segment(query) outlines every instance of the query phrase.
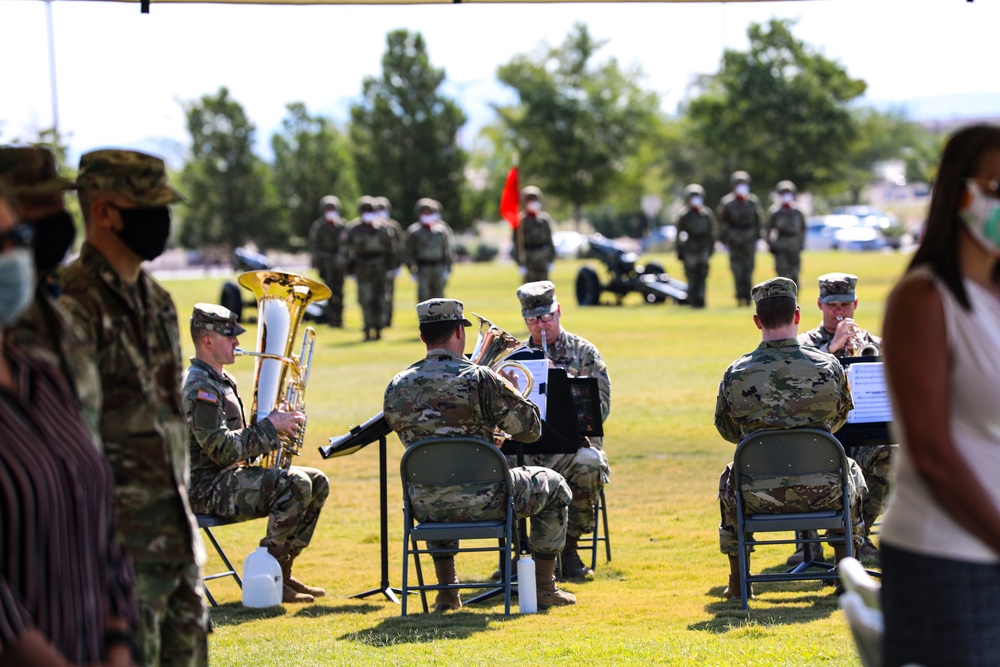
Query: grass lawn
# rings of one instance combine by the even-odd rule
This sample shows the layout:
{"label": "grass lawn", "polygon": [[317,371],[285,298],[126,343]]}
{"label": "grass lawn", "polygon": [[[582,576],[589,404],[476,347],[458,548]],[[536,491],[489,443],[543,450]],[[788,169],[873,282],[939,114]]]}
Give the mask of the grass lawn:
{"label": "grass lawn", "polygon": [[[813,581],[758,586],[748,614],[721,598],[729,566],[718,550],[717,479],[734,449],[714,431],[713,414],[717,385],[727,364],[760,342],[748,308],[736,308],[726,254],[714,256],[709,277],[708,309],[697,311],[668,304],[649,306],[634,294],[621,306],[579,308],[572,289],[579,262],[559,262],[554,275],[565,327],[595,343],[607,361],[613,385],[612,412],[606,426],[605,447],[612,465],[612,482],[607,488],[613,560],[605,564],[602,553],[594,581],[564,584],[579,600],[577,606],[504,619],[501,598],[447,615],[423,615],[414,601],[410,618],[400,619],[398,606],[376,596],[356,600],[349,596],[379,586],[379,525],[378,448],[372,445],[349,457],[322,460],[316,449],[381,410],[383,388],[395,373],[424,355],[416,331],[415,284],[399,278],[394,325],[380,342],[363,343],[354,285],[347,285],[345,330],[318,326],[318,341],[307,395],[309,422],[302,464],[320,468],[330,477],[332,490],[312,544],[295,565],[297,576],[328,591],[316,604],[261,610],[243,609],[238,588],[230,578],[208,584],[222,606],[212,610],[211,654],[214,665],[506,665],[658,664],[671,665],[859,665],[848,628],[831,590]],[[885,297],[907,263],[906,255],[822,252],[803,256],[802,331],[819,323],[817,276],[830,271],[847,271],[859,275],[858,323],[880,333]],[[510,263],[456,266],[447,293],[520,338],[526,334],[515,295],[519,276]],[[401,491],[397,470],[402,447],[393,434],[389,441],[390,582],[400,584]],[[263,519],[218,529],[215,533],[238,568],[263,535]],[[185,323],[196,301],[219,302],[220,279],[166,281]],[[460,579],[488,577],[495,565],[491,557],[468,554],[457,559]],[[234,368],[248,412],[252,398],[252,360],[240,358]],[[777,568],[789,553],[786,548],[757,551],[753,569]],[[757,281],[774,275],[771,256],[758,254]],[[664,263],[673,276],[684,277],[673,256],[648,256]],[[240,344],[253,348],[257,329],[252,325]],[[206,573],[222,569],[213,552]]]}

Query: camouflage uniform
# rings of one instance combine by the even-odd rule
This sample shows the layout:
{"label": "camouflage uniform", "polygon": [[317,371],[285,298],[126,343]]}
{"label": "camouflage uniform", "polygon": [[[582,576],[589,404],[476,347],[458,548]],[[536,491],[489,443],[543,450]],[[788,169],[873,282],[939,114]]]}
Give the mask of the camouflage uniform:
{"label": "camouflage uniform", "polygon": [[[362,309],[366,339],[379,336],[384,323],[383,314],[385,303],[386,276],[393,262],[393,248],[390,233],[385,227],[376,223],[373,219],[370,224],[359,218],[348,223],[343,249],[349,273],[356,277],[359,303]],[[374,208],[370,202],[366,202],[372,208],[371,212],[374,217]]]}
{"label": "camouflage uniform", "polygon": [[[716,226],[715,216],[710,209],[702,205],[690,205],[677,220],[677,257],[683,262],[688,288],[688,304],[696,308],[704,308],[706,304],[705,294],[710,258],[714,251],[714,230]],[[693,190],[694,186],[689,186],[690,194],[697,194],[700,189],[700,197],[705,196],[699,185],[697,190]]]}
{"label": "camouflage uniform", "polygon": [[[752,280],[755,263],[756,242],[759,238],[763,216],[762,207],[759,199],[750,192],[744,196],[731,192],[722,198],[717,207],[717,214],[719,229],[719,240],[729,248],[730,266],[735,281],[735,296],[739,304],[749,305]],[[735,172],[734,180],[740,180],[745,172]],[[743,182],[749,184],[748,175]]]}
{"label": "camouflage uniform", "polygon": [[331,290],[332,294],[329,299],[325,311],[327,322],[333,326],[342,326],[344,269],[343,257],[341,247],[346,229],[345,224],[339,219],[340,201],[337,197],[323,197],[321,204],[336,208],[339,217],[331,222],[322,216],[313,222],[309,232],[309,244],[312,251],[313,266],[318,270],[321,279]]}
{"label": "camouflage uniform", "polygon": [[418,303],[431,299],[443,297],[453,261],[453,242],[451,229],[445,222],[437,220],[428,224],[416,221],[407,228],[405,241],[406,253],[406,260],[410,273],[418,279]]}
{"label": "camouflage uniform", "polygon": [[[99,427],[116,480],[116,509],[121,540],[134,560],[141,619],[140,638],[148,665],[207,665],[207,615],[200,572],[205,555],[187,496],[188,464],[185,425],[180,407],[181,356],[176,310],[168,293],[143,270],[135,284],[128,284],[97,249],[85,242],[79,258],[67,268],[64,293],[68,308],[96,350],[103,397]],[[167,186],[162,160],[131,151],[103,150],[83,155],[77,184],[82,192],[118,192],[141,206],[164,206],[180,197]]]}
{"label": "camouflage uniform", "polygon": [[[384,399],[384,416],[406,447],[424,438],[455,436],[472,437],[491,442],[496,426],[522,441],[532,442],[540,436],[542,426],[537,406],[525,399],[495,372],[442,348],[428,349],[427,356],[397,375],[388,385]],[[550,469],[524,466],[510,471],[514,496],[514,508],[518,518],[531,517],[531,544],[536,555],[553,557],[561,551],[565,543],[567,523],[567,505],[573,496],[563,477]],[[473,485],[429,488],[411,487],[408,492],[418,519],[457,521],[502,517],[503,508],[499,501],[489,504],[491,515],[469,516],[468,498],[476,497],[478,505],[484,494],[496,493],[496,489],[485,489]],[[417,307],[421,322],[456,319],[451,304],[458,304],[457,317],[462,318],[461,303],[450,300],[440,299],[422,303]],[[431,543],[432,548],[455,548],[455,543]]]}
{"label": "camouflage uniform", "polygon": [[394,308],[394,302],[395,284],[399,269],[404,260],[405,246],[405,232],[399,222],[389,216],[390,207],[389,200],[384,197],[377,197],[376,211],[380,214],[379,223],[386,227],[390,234],[392,241],[393,255],[390,263],[391,267],[386,277],[385,301],[383,311],[383,327],[391,327]]}
{"label": "camouflage uniform", "polygon": [[[534,214],[522,211],[519,216],[520,221],[517,229],[514,234],[514,245],[517,263],[525,270],[524,278],[525,282],[549,280],[549,268],[555,259],[555,251],[552,235],[553,220],[545,211]],[[523,236],[523,253],[518,239],[518,235]]]}
{"label": "camouflage uniform", "polygon": [[[801,211],[795,206],[794,201],[785,201],[775,205],[769,210],[765,233],[770,251],[774,256],[776,275],[788,278],[799,284],[800,260],[805,241],[806,221]],[[794,185],[789,181],[781,181],[777,187],[779,193],[794,195]]]}
{"label": "camouflage uniform", "polygon": [[[843,369],[833,357],[789,338],[762,342],[754,351],[738,359],[727,369],[719,386],[715,416],[716,429],[728,441],[737,443],[754,431],[767,429],[817,428],[833,432],[844,424],[853,402]],[[839,504],[839,475],[831,473],[816,480],[815,484],[785,487],[780,479],[762,479],[744,499],[746,512],[790,512],[819,510]],[[731,462],[719,479],[719,497],[722,520],[720,526],[720,550],[727,555],[738,555],[736,499]],[[852,536],[858,547],[863,541],[861,514],[862,501],[867,490],[862,472],[856,463],[851,459],[849,483],[850,500],[853,525]],[[757,300],[771,296],[795,296],[793,289],[778,293],[763,293]],[[762,284],[766,291],[783,278],[777,278]],[[753,289],[758,294],[759,285]]]}

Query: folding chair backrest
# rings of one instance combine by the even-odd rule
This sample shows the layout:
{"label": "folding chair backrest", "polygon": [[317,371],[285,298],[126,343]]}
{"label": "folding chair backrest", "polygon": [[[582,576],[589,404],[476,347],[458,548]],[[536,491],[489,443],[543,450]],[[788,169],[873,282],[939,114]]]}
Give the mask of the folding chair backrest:
{"label": "folding chair backrest", "polygon": [[843,446],[829,433],[818,429],[790,429],[780,430],[758,431],[747,436],[740,444],[734,456],[734,466],[740,474],[774,475],[789,474],[800,476],[833,471],[841,468],[844,462]]}
{"label": "folding chair backrest", "polygon": [[508,487],[509,473],[507,461],[499,449],[490,443],[477,438],[430,438],[411,444],[404,453],[400,465],[401,476],[406,484],[441,485],[500,482]]}

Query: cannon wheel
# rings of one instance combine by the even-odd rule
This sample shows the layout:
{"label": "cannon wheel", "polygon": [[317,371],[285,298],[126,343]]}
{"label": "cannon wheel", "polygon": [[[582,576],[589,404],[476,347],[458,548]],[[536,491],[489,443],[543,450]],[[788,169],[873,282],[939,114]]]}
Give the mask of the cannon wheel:
{"label": "cannon wheel", "polygon": [[223,285],[219,304],[236,314],[237,321],[241,321],[243,304],[242,299],[242,295],[239,286],[234,281],[228,281]]}
{"label": "cannon wheel", "polygon": [[601,282],[595,270],[590,267],[584,266],[579,271],[576,280],[576,294],[578,305],[583,306],[599,305],[602,289]]}

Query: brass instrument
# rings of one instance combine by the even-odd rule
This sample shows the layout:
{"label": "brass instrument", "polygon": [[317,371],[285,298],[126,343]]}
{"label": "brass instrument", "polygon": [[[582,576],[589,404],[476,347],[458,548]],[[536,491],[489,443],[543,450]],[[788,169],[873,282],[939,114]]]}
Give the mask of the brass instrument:
{"label": "brass instrument", "polygon": [[[852,324],[850,330],[848,339],[844,347],[846,356],[855,357],[880,356],[882,351],[879,346],[874,343],[865,343],[860,329],[856,324]],[[837,316],[837,321],[840,322],[845,318],[842,316]]]}
{"label": "brass instrument", "polygon": [[[238,279],[239,284],[254,293],[258,303],[258,328],[257,351],[236,350],[237,355],[255,356],[254,391],[251,413],[251,426],[265,418],[275,409],[304,412],[305,406],[304,398],[317,334],[312,327],[307,327],[304,333],[300,353],[296,356],[291,351],[299,325],[310,303],[329,298],[333,292],[323,283],[296,274],[267,270],[242,273]],[[292,457],[299,454],[304,440],[305,424],[301,424],[294,435],[281,434],[281,448],[263,456],[262,465],[269,468],[286,469],[290,467]]]}
{"label": "brass instrument", "polygon": [[520,386],[520,381],[518,388],[522,395],[526,396],[531,392],[534,382],[530,371],[522,364],[507,358],[524,347],[522,343],[512,335],[497,326],[487,319],[476,313],[472,313],[479,321],[479,331],[475,346],[470,356],[470,361],[478,365],[486,366],[499,373],[512,371],[525,378],[524,386]]}

